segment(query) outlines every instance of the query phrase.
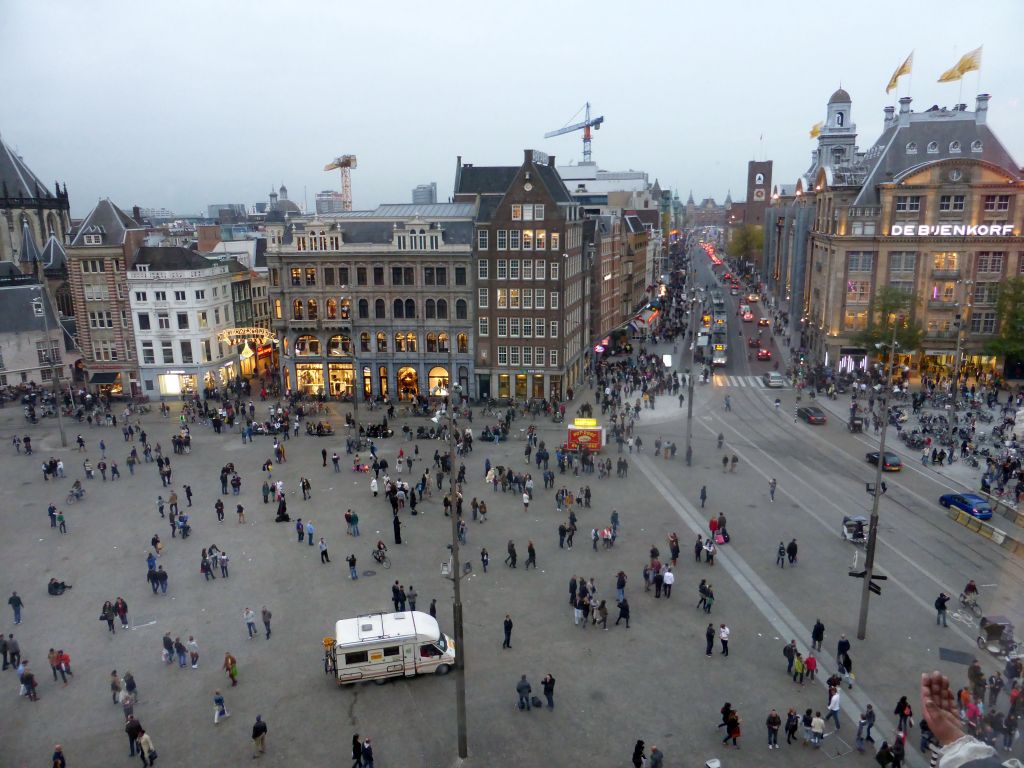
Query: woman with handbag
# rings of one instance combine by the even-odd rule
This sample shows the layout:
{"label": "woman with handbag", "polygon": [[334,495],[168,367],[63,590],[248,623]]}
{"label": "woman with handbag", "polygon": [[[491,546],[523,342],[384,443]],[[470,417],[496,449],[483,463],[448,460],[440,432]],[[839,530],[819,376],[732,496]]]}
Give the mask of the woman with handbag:
{"label": "woman with handbag", "polygon": [[143,728],[139,734],[137,742],[138,746],[138,750],[143,766],[153,766],[158,756],[151,738]]}

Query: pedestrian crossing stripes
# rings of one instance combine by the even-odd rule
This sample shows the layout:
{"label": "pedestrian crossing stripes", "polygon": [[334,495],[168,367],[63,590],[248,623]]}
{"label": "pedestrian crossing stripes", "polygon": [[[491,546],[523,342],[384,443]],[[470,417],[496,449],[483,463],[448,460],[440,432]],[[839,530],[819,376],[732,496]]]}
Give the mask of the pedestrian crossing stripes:
{"label": "pedestrian crossing stripes", "polygon": [[765,388],[762,377],[754,375],[742,376],[737,375],[733,376],[721,374],[715,374],[712,378],[714,387],[742,387]]}

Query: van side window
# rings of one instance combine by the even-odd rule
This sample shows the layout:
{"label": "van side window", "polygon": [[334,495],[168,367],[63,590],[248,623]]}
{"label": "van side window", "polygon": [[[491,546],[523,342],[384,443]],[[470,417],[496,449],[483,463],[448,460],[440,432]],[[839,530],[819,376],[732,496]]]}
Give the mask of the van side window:
{"label": "van side window", "polygon": [[364,651],[360,652],[345,653],[345,664],[349,665],[361,663],[366,663],[368,660],[368,652]]}
{"label": "van side window", "polygon": [[383,654],[385,658],[390,657],[396,657],[400,655],[400,650],[399,646],[395,646],[391,647],[387,647],[383,649]]}
{"label": "van side window", "polygon": [[441,655],[441,653],[435,645],[429,643],[420,646],[420,657],[427,658]]}

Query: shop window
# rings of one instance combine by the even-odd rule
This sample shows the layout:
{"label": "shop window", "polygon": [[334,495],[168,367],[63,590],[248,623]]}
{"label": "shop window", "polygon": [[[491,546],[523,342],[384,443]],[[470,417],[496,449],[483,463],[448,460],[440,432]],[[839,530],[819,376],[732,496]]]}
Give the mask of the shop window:
{"label": "shop window", "polygon": [[417,352],[417,335],[413,332],[407,332],[405,340],[406,346],[408,352],[413,353]]}
{"label": "shop window", "polygon": [[437,343],[439,352],[449,352],[449,336],[447,332],[443,332],[438,334],[438,339]]}

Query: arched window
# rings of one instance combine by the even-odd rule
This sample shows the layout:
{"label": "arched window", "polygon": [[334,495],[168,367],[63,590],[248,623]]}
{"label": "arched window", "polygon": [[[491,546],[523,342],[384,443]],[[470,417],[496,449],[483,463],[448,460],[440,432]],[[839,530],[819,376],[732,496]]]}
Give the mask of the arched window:
{"label": "arched window", "polygon": [[981,140],[974,140],[971,145],[971,152],[982,152],[983,148],[983,144]]}
{"label": "arched window", "polygon": [[412,299],[406,299],[405,304],[405,316],[408,320],[416,317],[416,312],[415,301]]}
{"label": "arched window", "polygon": [[927,146],[927,153],[938,153],[938,143],[935,141],[930,141]]}
{"label": "arched window", "polygon": [[447,302],[445,299],[439,299],[437,302],[437,315],[438,319],[447,319],[448,315]]}
{"label": "arched window", "polygon": [[432,332],[428,332],[426,336],[426,351],[429,353],[433,352],[437,352],[437,335]]}
{"label": "arched window", "polygon": [[304,315],[303,311],[304,307],[303,301],[300,299],[294,299],[292,306],[292,319],[297,320],[302,320]]}
{"label": "arched window", "polygon": [[755,175],[755,184],[763,184],[764,182],[764,175],[760,173],[759,173]]}
{"label": "arched window", "polygon": [[385,318],[385,303],[383,299],[379,298],[375,300],[375,318],[380,319]]}
{"label": "arched window", "polygon": [[309,320],[316,320],[318,316],[318,307],[316,299],[309,299],[307,302],[307,315]]}
{"label": "arched window", "polygon": [[337,319],[337,301],[333,298],[329,298],[326,302],[326,319]]}
{"label": "arched window", "polygon": [[961,142],[954,140],[949,145],[949,153],[961,153]]}
{"label": "arched window", "polygon": [[402,299],[395,299],[393,303],[393,317],[399,319],[404,318],[404,305]]}
{"label": "arched window", "polygon": [[407,351],[413,353],[417,352],[417,335],[413,332],[408,332],[406,335],[406,339]]}
{"label": "arched window", "polygon": [[370,352],[370,334],[367,332],[362,332],[360,336],[360,351],[365,352]]}
{"label": "arched window", "polygon": [[350,320],[350,313],[351,301],[347,298],[343,298],[340,303],[341,308],[340,315],[341,320]]}
{"label": "arched window", "polygon": [[304,335],[297,338],[295,344],[295,356],[319,356],[321,352],[319,339],[311,335]]}
{"label": "arched window", "polygon": [[368,300],[364,298],[359,300],[358,305],[358,315],[360,319],[366,319],[369,317]]}
{"label": "arched window", "polygon": [[464,333],[460,333],[457,337],[457,350],[459,354],[468,354],[468,335]]}
{"label": "arched window", "polygon": [[387,352],[388,347],[387,340],[387,335],[383,332],[377,332],[377,352]]}
{"label": "arched window", "polygon": [[916,142],[911,141],[906,144],[906,154],[917,154],[917,146]]}
{"label": "arched window", "polygon": [[442,332],[438,334],[438,352],[449,352],[449,336],[446,332]]}
{"label": "arched window", "polygon": [[396,332],[394,335],[395,346],[394,349],[397,352],[406,352],[405,338],[405,334],[401,332]]}
{"label": "arched window", "polygon": [[425,319],[436,319],[436,305],[435,300],[431,299],[427,299],[425,305]]}
{"label": "arched window", "polygon": [[274,315],[276,319],[282,319],[282,303],[281,299],[274,299]]}
{"label": "arched window", "polygon": [[467,303],[464,299],[459,299],[456,303],[456,319],[462,320],[467,319]]}
{"label": "arched window", "polygon": [[335,335],[328,340],[327,351],[328,356],[345,356],[351,354],[351,339],[346,335]]}
{"label": "arched window", "polygon": [[835,123],[837,127],[842,127],[844,124],[845,117],[843,112],[840,111],[836,113]]}

